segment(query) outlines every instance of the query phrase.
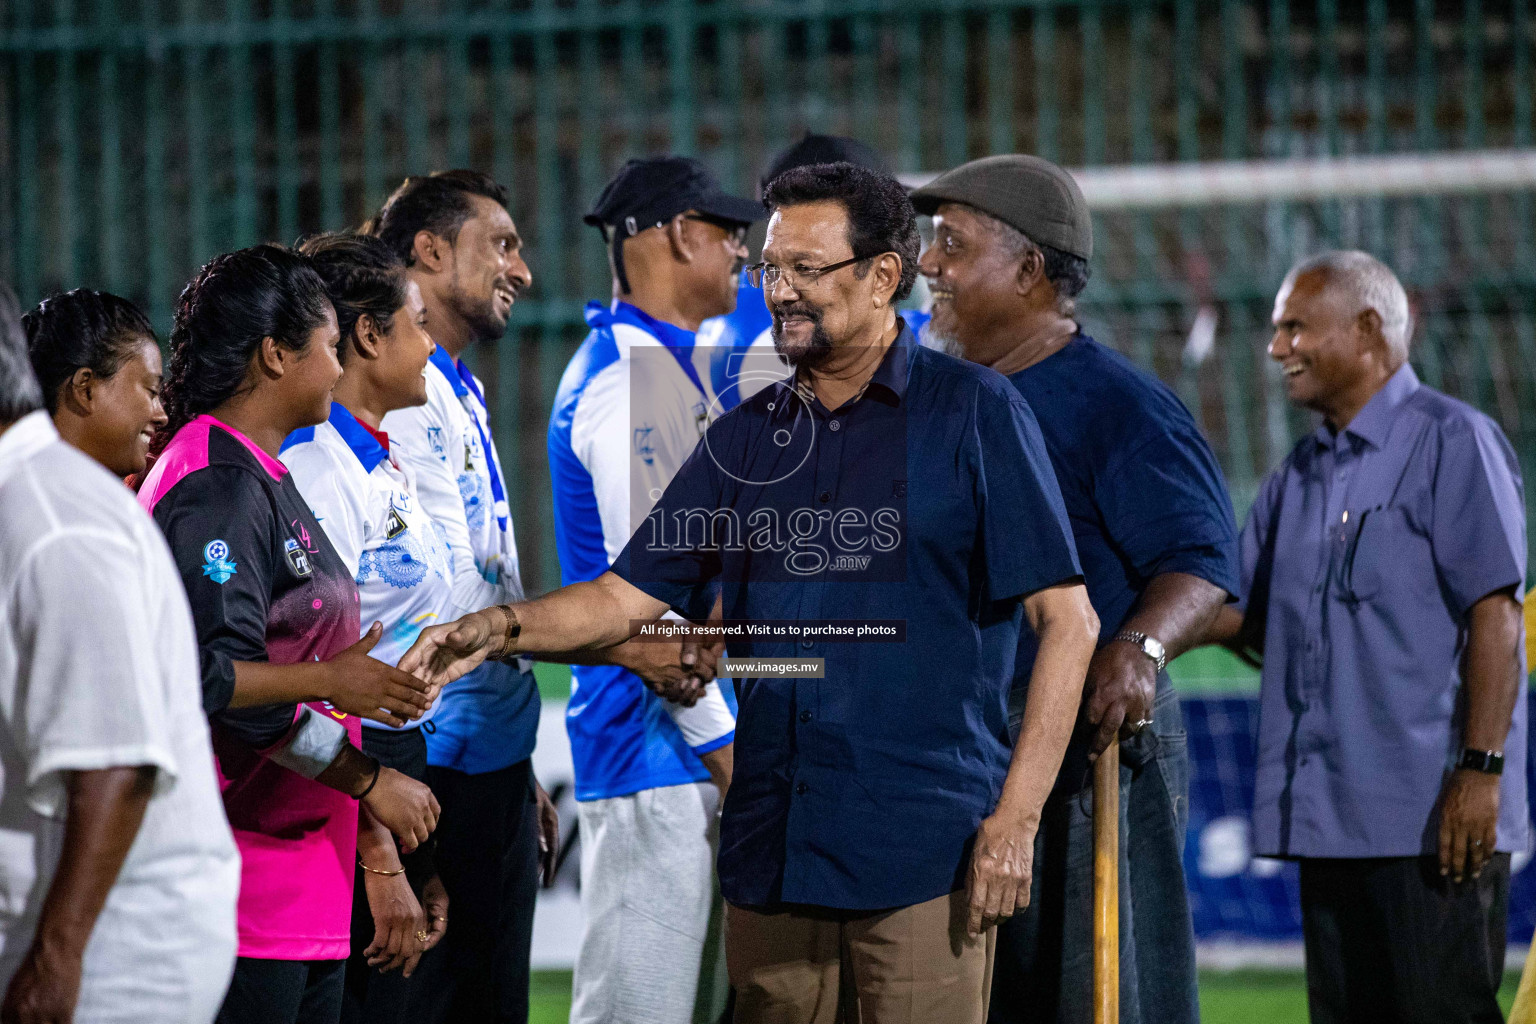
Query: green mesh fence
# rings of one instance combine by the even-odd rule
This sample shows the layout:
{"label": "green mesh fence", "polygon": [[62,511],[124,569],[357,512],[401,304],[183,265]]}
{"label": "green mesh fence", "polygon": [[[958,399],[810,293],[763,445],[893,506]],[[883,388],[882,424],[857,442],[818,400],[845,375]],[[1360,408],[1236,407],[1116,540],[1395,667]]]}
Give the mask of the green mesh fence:
{"label": "green mesh fence", "polygon": [[[1072,166],[1530,147],[1534,128],[1531,0],[1454,3],[1320,0],[1006,3],[999,0],[341,0],[12,0],[0,10],[0,269],[28,304],[55,289],[91,284],[135,298],[166,328],[178,289],[204,259],[228,248],[362,222],[403,174],[459,164],[487,169],[513,189],[513,212],[530,244],[536,287],[517,307],[507,339],[475,356],[490,386],[531,591],[557,583],[542,436],[556,381],[581,333],[581,301],[608,292],[603,248],[578,215],[626,156],[669,149],[698,155],[738,189],[750,190],[767,156],[808,129],[854,135],[882,149],[901,172],[935,171],[990,152],[1034,151]],[[1095,280],[1085,298],[1084,319],[1103,339],[1152,366],[1195,408],[1223,456],[1239,505],[1303,425],[1277,398],[1262,352],[1271,295],[1292,256],[1327,243],[1366,245],[1399,266],[1421,312],[1419,364],[1426,378],[1496,414],[1526,455],[1536,450],[1536,291],[1530,194],[1448,199],[1255,204],[1100,216]],[[1214,348],[1202,358],[1187,342],[1197,312],[1207,306],[1215,315]]]}

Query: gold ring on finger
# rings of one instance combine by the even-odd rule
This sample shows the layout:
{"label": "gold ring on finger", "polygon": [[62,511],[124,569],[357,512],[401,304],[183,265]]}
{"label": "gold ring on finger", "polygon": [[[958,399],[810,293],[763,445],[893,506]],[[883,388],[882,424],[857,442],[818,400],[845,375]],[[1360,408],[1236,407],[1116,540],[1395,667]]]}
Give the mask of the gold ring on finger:
{"label": "gold ring on finger", "polygon": [[425,930],[419,930],[414,934],[418,942],[425,943],[430,937],[429,932]]}

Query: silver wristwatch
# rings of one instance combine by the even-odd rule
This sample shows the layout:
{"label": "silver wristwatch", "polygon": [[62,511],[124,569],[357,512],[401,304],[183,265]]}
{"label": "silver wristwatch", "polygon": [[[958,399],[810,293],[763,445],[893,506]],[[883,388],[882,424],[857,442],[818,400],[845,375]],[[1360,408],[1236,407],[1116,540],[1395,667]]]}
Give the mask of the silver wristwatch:
{"label": "silver wristwatch", "polygon": [[1143,653],[1155,662],[1157,671],[1161,672],[1164,668],[1166,663],[1166,652],[1162,643],[1156,639],[1140,632],[1125,630],[1114,635],[1113,640],[1129,642],[1138,646]]}

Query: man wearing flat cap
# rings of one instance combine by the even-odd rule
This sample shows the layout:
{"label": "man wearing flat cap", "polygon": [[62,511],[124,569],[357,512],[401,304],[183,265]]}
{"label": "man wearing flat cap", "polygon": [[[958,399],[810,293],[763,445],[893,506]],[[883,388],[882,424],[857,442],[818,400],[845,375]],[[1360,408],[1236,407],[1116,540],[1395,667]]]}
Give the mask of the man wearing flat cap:
{"label": "man wearing flat cap", "polygon": [[[674,645],[639,643],[616,647],[604,664],[575,665],[567,714],[580,822],[585,930],[573,974],[572,1023],[669,1024],[719,1016],[726,989],[713,872],[717,809],[731,774],[735,705],[713,679],[715,650],[685,644],[681,666]],[[592,329],[561,378],[548,437],[558,549],[564,583],[593,580],[604,574],[692,451],[717,411],[706,352],[694,351],[699,323],[734,309],[746,228],[764,214],[760,203],[725,194],[700,162],[678,156],[629,161],[603,191],[585,221],[599,228],[611,247],[612,301],[588,303],[586,318]]]}
{"label": "man wearing flat cap", "polygon": [[[928,330],[956,354],[1005,374],[1033,409],[1060,486],[1091,599],[1100,621],[1099,645],[1088,671],[1080,720],[1036,837],[1030,907],[999,930],[991,1022],[1091,1019],[1093,850],[1090,762],[1112,742],[1122,742],[1120,900],[1121,1021],[1171,1024],[1198,1019],[1193,937],[1182,865],[1188,770],[1182,715],[1164,663],[1200,641],[1210,620],[1238,588],[1236,529],[1218,462],[1184,405],[1156,379],[1083,333],[1075,318],[1075,298],[1087,284],[1092,246],[1091,218],[1081,190],[1067,171],[1034,156],[1006,155],[977,160],[946,173],[912,195],[915,208],[934,217],[935,238],[919,266],[930,282],[934,312]],[[1017,724],[1035,654],[1035,637],[1023,630],[1010,709]]]}

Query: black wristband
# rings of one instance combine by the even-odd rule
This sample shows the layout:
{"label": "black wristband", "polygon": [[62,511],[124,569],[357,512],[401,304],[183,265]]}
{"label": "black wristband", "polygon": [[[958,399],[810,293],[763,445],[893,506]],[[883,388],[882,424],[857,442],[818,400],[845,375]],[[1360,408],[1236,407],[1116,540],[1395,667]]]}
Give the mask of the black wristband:
{"label": "black wristband", "polygon": [[1464,748],[1459,761],[1456,767],[1493,775],[1501,775],[1504,767],[1505,758],[1502,752],[1494,751],[1477,750],[1470,748]]}
{"label": "black wristband", "polygon": [[382,769],[382,762],[376,758],[372,758],[374,766],[372,777],[367,787],[355,798],[360,801],[366,798],[371,792],[378,782]]}

